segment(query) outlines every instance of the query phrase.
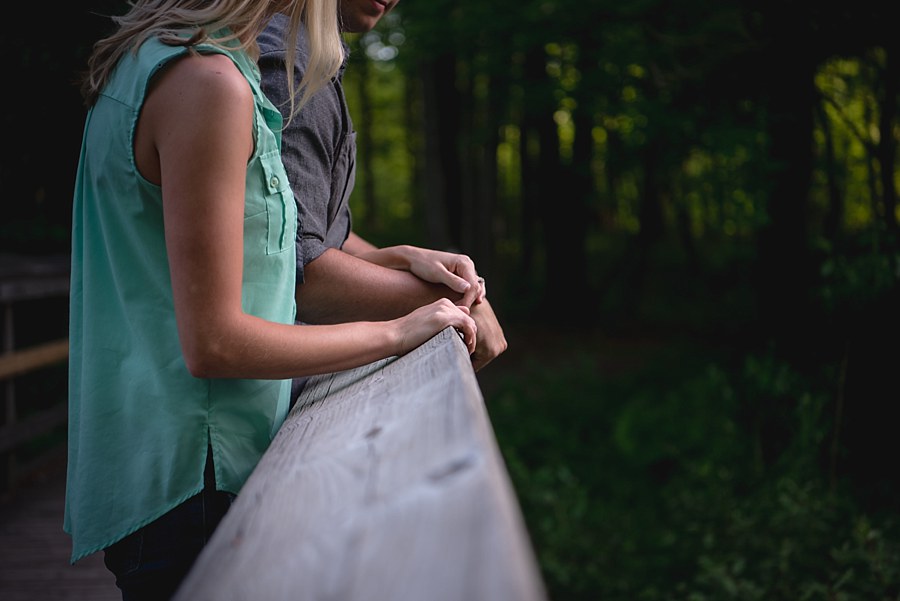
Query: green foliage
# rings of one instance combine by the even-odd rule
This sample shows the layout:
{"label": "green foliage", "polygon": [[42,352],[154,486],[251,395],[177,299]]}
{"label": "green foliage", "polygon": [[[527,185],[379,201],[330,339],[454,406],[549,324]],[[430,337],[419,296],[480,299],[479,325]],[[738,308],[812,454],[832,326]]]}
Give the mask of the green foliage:
{"label": "green foliage", "polygon": [[[816,134],[816,154],[821,166],[812,190],[812,200],[825,210],[828,176],[836,180],[843,189],[844,227],[853,232],[868,229],[877,218],[876,199],[872,196],[878,192],[872,189],[872,154],[880,136],[874,120],[877,109],[878,70],[883,69],[884,58],[881,51],[877,51],[856,59],[835,58],[824,63],[819,70],[815,80],[826,124],[820,117]],[[825,146],[830,140],[836,160],[831,166],[826,161]]]}
{"label": "green foliage", "polygon": [[[552,600],[560,601],[590,599],[717,601],[722,600],[897,599],[900,592],[900,540],[896,515],[868,515],[860,509],[850,488],[831,486],[820,457],[831,436],[829,393],[768,353],[749,356],[731,365],[714,354],[691,348],[648,347],[637,370],[611,373],[617,342],[609,339],[595,347],[573,348],[570,355],[549,363],[532,359],[522,367],[529,377],[501,380],[487,399],[492,421],[520,499]],[[791,409],[782,415],[788,436],[774,460],[760,464],[758,430],[744,422],[759,404],[769,408],[777,403]]]}
{"label": "green foliage", "polygon": [[866,310],[900,285],[900,252],[879,250],[878,232],[874,231],[860,237],[865,246],[860,249],[842,252],[831,252],[822,263],[821,272],[822,282],[818,292],[824,305],[832,312],[847,310],[857,314]]}
{"label": "green foliage", "polygon": [[[420,153],[421,133],[418,129],[422,101],[418,98],[415,77],[399,68],[413,49],[407,39],[406,23],[398,10],[387,15],[375,29],[362,35],[345,35],[352,51],[350,63],[344,74],[344,88],[357,136],[357,165],[355,186],[350,201],[354,219],[354,230],[368,240],[380,246],[404,243],[429,246],[422,215],[423,205],[422,190],[416,189],[416,172],[422,168]],[[363,136],[369,136],[371,147],[363,143]],[[372,191],[367,198],[367,189]]]}

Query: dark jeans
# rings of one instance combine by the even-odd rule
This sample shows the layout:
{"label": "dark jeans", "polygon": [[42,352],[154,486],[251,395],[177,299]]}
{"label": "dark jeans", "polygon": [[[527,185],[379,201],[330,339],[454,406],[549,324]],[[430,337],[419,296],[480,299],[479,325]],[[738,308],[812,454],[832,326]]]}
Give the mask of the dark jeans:
{"label": "dark jeans", "polygon": [[116,583],[122,592],[122,601],[164,601],[171,598],[234,500],[235,495],[215,490],[214,481],[211,476],[211,463],[207,468],[206,485],[201,493],[189,499],[158,519],[105,549],[105,566],[116,576]]}

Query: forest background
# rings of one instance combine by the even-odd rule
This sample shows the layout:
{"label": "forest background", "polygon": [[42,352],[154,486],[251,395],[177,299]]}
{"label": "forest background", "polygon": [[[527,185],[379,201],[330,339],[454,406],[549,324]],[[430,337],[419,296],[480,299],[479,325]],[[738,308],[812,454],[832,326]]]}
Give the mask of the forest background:
{"label": "forest background", "polygon": [[[900,400],[898,349],[900,280],[897,192],[900,43],[887,2],[587,0],[404,0],[373,32],[347,38],[353,50],[345,82],[359,139],[358,178],[353,200],[355,230],[378,244],[408,243],[465,251],[477,261],[511,348],[478,375],[496,434],[510,471],[551,598],[565,600],[900,599],[899,439],[891,408]],[[5,196],[0,251],[28,255],[65,254],[69,251],[72,188],[85,112],[73,83],[92,44],[124,8],[122,0],[75,0],[54,6],[40,27],[13,27],[0,40],[12,70],[0,115],[8,141],[0,171]],[[65,304],[34,309],[45,331],[66,329]],[[64,396],[64,378],[39,382]]]}

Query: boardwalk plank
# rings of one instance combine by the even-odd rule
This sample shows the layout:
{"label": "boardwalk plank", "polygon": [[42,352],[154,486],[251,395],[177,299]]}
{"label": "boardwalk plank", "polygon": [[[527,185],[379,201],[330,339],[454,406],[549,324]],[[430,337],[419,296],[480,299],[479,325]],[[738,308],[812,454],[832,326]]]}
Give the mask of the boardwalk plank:
{"label": "boardwalk plank", "polygon": [[113,576],[106,570],[101,553],[94,554],[73,565],[69,564],[70,539],[62,530],[64,509],[65,477],[64,465],[56,465],[40,480],[31,482],[17,490],[15,497],[4,500],[0,507],[0,598],[4,601],[121,601],[121,596],[115,585]]}

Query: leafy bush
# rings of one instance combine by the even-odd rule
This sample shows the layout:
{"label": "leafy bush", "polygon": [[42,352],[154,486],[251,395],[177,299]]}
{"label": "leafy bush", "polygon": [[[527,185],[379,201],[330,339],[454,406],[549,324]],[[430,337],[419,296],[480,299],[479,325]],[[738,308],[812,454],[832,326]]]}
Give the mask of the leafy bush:
{"label": "leafy bush", "polygon": [[821,384],[797,373],[770,354],[748,357],[732,365],[692,350],[659,351],[656,358],[633,374],[605,375],[602,356],[589,348],[551,367],[533,358],[521,368],[527,377],[512,375],[497,385],[487,400],[492,422],[518,494],[551,598],[557,601],[603,599],[662,601],[839,599],[843,601],[897,599],[900,594],[900,548],[897,522],[892,515],[867,515],[860,507],[853,486],[835,479],[825,451],[832,442],[832,394]]}

